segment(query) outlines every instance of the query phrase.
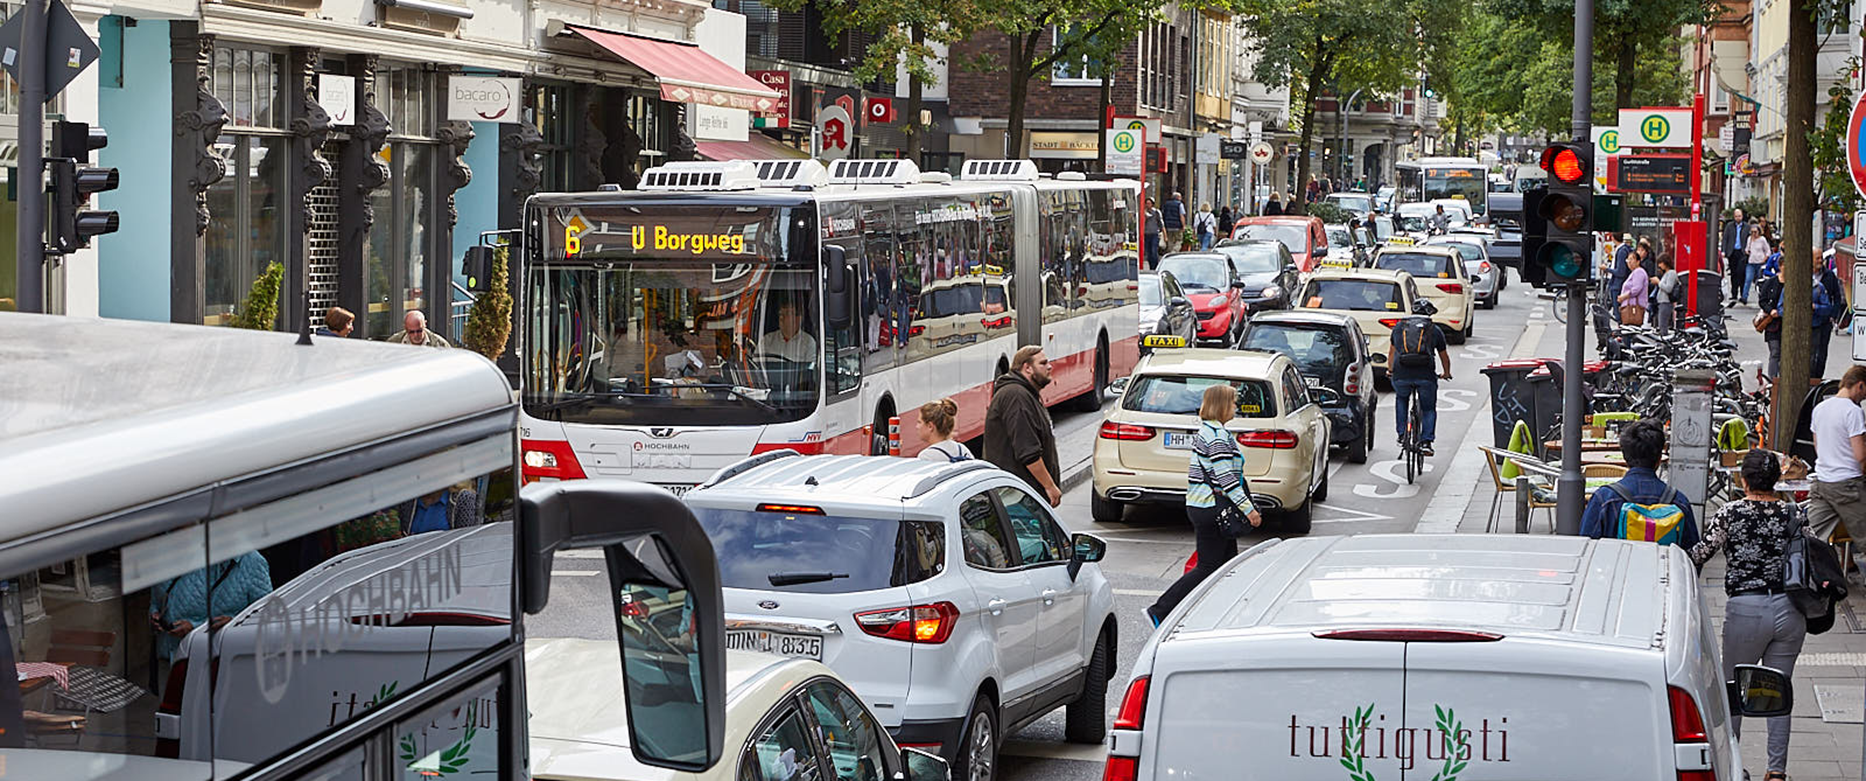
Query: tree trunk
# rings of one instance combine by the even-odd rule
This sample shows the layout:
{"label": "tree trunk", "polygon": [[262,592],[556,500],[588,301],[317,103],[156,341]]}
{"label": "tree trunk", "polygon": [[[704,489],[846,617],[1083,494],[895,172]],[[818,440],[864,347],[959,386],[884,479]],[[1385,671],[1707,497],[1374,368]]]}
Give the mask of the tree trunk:
{"label": "tree trunk", "polygon": [[1319,36],[1314,42],[1313,56],[1311,62],[1315,63],[1308,75],[1302,110],[1302,130],[1299,143],[1297,176],[1294,191],[1291,195],[1292,204],[1285,204],[1286,213],[1307,214],[1307,184],[1312,174],[1311,147],[1314,138],[1315,98],[1327,77],[1332,64],[1329,57],[1323,53],[1323,44]]}
{"label": "tree trunk", "polygon": [[[909,92],[907,110],[908,125],[907,158],[919,166],[922,161],[924,128],[920,119],[923,108],[923,92],[924,86],[921,79],[910,74]],[[912,41],[917,48],[925,42],[924,26],[916,23],[911,28]]]}
{"label": "tree trunk", "polygon": [[1013,39],[1015,61],[1009,71],[1011,81],[1005,147],[1007,159],[1021,159],[1027,157],[1027,140],[1024,133],[1025,113],[1029,84],[1034,75],[1032,61],[1042,33],[1048,27],[1040,27],[1020,40]]}
{"label": "tree trunk", "polygon": [[1634,108],[1634,91],[1636,86],[1638,45],[1635,36],[1629,32],[1621,32],[1617,37],[1617,64],[1615,78],[1615,108]]}
{"label": "tree trunk", "polygon": [[[1097,117],[1098,125],[1105,125],[1112,99],[1111,91],[1112,79],[1112,74],[1104,70],[1100,82],[1099,105]],[[1106,164],[1107,158],[1107,134],[1105,126],[1098,133],[1098,170],[1103,173],[1107,172]]]}
{"label": "tree trunk", "polygon": [[1817,0],[1793,0],[1789,11],[1787,37],[1788,70],[1782,176],[1785,197],[1781,220],[1783,240],[1782,278],[1785,284],[1782,325],[1781,369],[1777,384],[1777,410],[1772,426],[1777,450],[1786,451],[1792,448],[1798,415],[1809,384],[1812,326],[1812,263],[1816,260],[1812,244],[1813,172],[1808,135],[1813,128],[1816,102],[1815,74],[1817,47],[1813,13]]}

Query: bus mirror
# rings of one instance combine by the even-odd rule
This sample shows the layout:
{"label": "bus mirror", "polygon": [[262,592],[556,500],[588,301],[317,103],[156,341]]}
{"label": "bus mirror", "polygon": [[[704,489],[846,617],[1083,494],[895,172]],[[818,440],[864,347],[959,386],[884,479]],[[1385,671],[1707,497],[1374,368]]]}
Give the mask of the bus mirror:
{"label": "bus mirror", "polygon": [[664,489],[629,481],[591,479],[527,485],[519,494],[520,569],[524,611],[535,615],[546,606],[553,559],[560,550],[595,547],[604,550],[619,645],[631,749],[638,761],[651,766],[696,773],[709,769],[721,758],[723,745],[725,644],[720,577],[711,542],[686,506]]}
{"label": "bus mirror", "polygon": [[849,282],[850,275],[844,247],[828,244],[823,251],[826,274],[826,317],[830,330],[846,329],[852,321],[852,297]]}
{"label": "bus mirror", "polygon": [[491,288],[492,267],[494,260],[494,251],[492,247],[484,245],[473,245],[466,250],[462,265],[462,273],[467,279],[467,289],[476,293],[490,292]]}

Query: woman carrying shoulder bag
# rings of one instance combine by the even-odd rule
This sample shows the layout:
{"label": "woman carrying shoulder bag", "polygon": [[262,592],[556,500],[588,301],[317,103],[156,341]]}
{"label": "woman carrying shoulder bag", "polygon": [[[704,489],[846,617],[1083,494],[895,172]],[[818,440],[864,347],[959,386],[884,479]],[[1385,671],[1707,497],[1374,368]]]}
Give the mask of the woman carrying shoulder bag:
{"label": "woman carrying shoulder bag", "polygon": [[1236,389],[1228,384],[1216,384],[1204,390],[1200,411],[1200,427],[1193,439],[1193,455],[1188,469],[1187,513],[1195,534],[1198,565],[1172,584],[1146,612],[1155,627],[1198,585],[1237,554],[1237,539],[1245,530],[1241,524],[1224,517],[1230,512],[1242,517],[1253,528],[1262,525],[1261,513],[1255,508],[1243,473],[1244,459],[1234,434],[1224,426],[1237,415]]}
{"label": "woman carrying shoulder bag", "polygon": [[[1740,467],[1747,493],[1743,499],[1725,504],[1708,522],[1701,542],[1690,551],[1691,558],[1699,567],[1721,549],[1727,553],[1725,584],[1728,600],[1723,624],[1722,655],[1725,679],[1732,679],[1737,664],[1762,664],[1790,676],[1807,634],[1807,618],[1787,593],[1784,577],[1790,533],[1799,533],[1806,520],[1800,506],[1784,500],[1774,489],[1782,471],[1776,453],[1759,448],[1749,451]],[[1785,779],[1791,717],[1783,716],[1768,719],[1766,780]],[[1732,729],[1740,736],[1741,716],[1732,716]]]}

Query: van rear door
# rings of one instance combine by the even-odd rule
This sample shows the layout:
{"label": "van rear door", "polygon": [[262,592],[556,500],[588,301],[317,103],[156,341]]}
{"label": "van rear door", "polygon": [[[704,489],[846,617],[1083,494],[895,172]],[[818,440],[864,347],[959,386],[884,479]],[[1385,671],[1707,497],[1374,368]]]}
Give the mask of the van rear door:
{"label": "van rear door", "polygon": [[1304,632],[1258,638],[1240,644],[1235,636],[1206,639],[1189,638],[1160,644],[1153,667],[1140,778],[1188,778],[1284,781],[1303,779],[1334,781],[1349,777],[1400,779],[1400,758],[1391,750],[1402,719],[1404,643],[1322,641]]}
{"label": "van rear door", "polygon": [[1428,781],[1434,777],[1481,778],[1491,780],[1569,778],[1673,778],[1676,771],[1664,665],[1661,656],[1642,649],[1587,646],[1508,637],[1492,642],[1407,642],[1405,742],[1411,745],[1404,778]]}

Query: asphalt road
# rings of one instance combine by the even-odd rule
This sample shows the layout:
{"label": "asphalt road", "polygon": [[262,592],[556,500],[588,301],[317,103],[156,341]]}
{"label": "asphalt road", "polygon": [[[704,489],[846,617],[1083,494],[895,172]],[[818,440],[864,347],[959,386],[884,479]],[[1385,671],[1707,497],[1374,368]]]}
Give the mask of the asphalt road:
{"label": "asphalt road", "polygon": [[[1416,484],[1407,485],[1394,445],[1391,394],[1380,394],[1376,448],[1367,464],[1348,464],[1338,456],[1331,460],[1330,500],[1317,506],[1312,534],[1403,533],[1459,521],[1476,482],[1487,478],[1480,469],[1445,483],[1454,455],[1470,444],[1489,443],[1490,423],[1483,416],[1489,381],[1479,371],[1484,365],[1507,357],[1548,354],[1560,344],[1559,324],[1548,317],[1549,305],[1519,280],[1505,290],[1497,309],[1477,311],[1474,339],[1452,348],[1454,379],[1440,386],[1437,452]],[[1114,708],[1138,651],[1151,630],[1142,610],[1180,573],[1194,546],[1182,512],[1172,508],[1131,508],[1121,523],[1097,524],[1090,519],[1088,482],[1083,472],[1102,414],[1058,412],[1054,418],[1066,476],[1079,479],[1066,491],[1060,517],[1071,530],[1095,532],[1110,541],[1110,551],[1102,566],[1115,589],[1120,636],[1117,668],[1108,702]],[[602,559],[596,551],[572,551],[556,557],[550,606],[543,614],[525,619],[528,636],[614,639]],[[1061,709],[1006,740],[1001,765],[1004,781],[1094,780],[1100,778],[1105,750],[1101,745],[1075,745],[1063,741],[1063,713]],[[1269,538],[1261,532],[1241,541],[1242,546]]]}

